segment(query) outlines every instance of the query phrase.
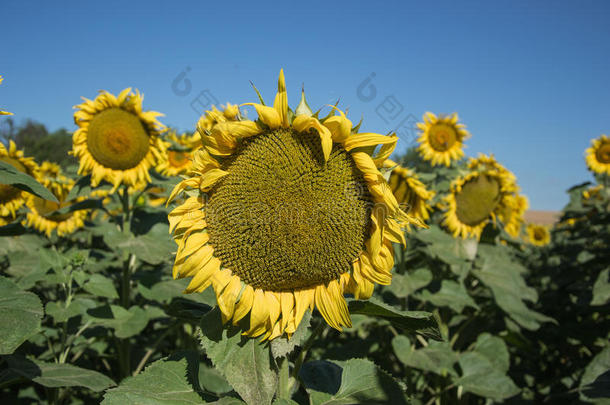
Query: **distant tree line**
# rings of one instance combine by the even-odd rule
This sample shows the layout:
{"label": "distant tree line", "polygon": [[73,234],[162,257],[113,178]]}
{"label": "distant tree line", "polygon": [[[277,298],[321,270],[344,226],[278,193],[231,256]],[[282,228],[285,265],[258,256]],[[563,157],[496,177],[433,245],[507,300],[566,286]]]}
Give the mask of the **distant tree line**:
{"label": "distant tree line", "polygon": [[72,149],[72,134],[65,129],[61,128],[53,132],[49,132],[45,125],[29,119],[18,125],[11,117],[0,120],[0,141],[7,146],[10,140],[14,141],[19,149],[24,150],[25,155],[33,158],[39,163],[46,160],[57,163],[64,168],[68,166],[77,164],[77,160],[67,153]]}

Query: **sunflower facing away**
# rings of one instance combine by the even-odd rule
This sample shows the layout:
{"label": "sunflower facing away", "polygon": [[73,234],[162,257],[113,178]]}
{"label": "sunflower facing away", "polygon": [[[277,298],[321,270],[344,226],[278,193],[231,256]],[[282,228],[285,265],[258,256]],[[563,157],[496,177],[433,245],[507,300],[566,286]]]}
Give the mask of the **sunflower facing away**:
{"label": "sunflower facing away", "polygon": [[534,224],[528,224],[526,228],[527,235],[528,237],[528,241],[532,244],[536,246],[544,246],[549,244],[551,239],[550,232],[547,226]]}
{"label": "sunflower facing away", "polygon": [[418,151],[424,160],[430,161],[433,166],[444,164],[446,166],[450,166],[451,162],[459,159],[464,156],[463,147],[463,141],[470,137],[470,133],[465,129],[465,125],[458,122],[458,117],[457,113],[437,116],[430,112],[426,112],[423,117],[423,123],[417,123],[418,128],[422,131],[418,140],[419,144]]}
{"label": "sunflower facing away", "polygon": [[73,153],[80,161],[79,174],[91,174],[91,181],[94,188],[103,180],[109,181],[116,188],[122,184],[136,188],[141,188],[150,181],[149,169],[156,166],[162,160],[165,153],[165,145],[159,135],[165,128],[156,118],[162,114],[152,111],[142,111],[142,96],[139,92],[133,93],[129,87],[116,96],[103,90],[93,101],[83,98],[84,102],[74,107],[79,110],[74,113],[75,122],[79,127],[73,136]]}
{"label": "sunflower facing away", "polygon": [[[0,110],[0,115],[13,115],[12,113]],[[3,81],[3,78],[4,77],[0,76],[0,85]]]}
{"label": "sunflower facing away", "polygon": [[409,214],[423,221],[429,219],[431,207],[428,202],[435,195],[434,191],[427,190],[424,184],[418,179],[417,175],[413,170],[399,166],[394,162],[388,159],[384,163],[384,167],[388,169],[394,168],[390,174],[389,183],[391,189],[397,201],[403,210]]}
{"label": "sunflower facing away", "polygon": [[[0,160],[11,165],[21,172],[29,175],[39,180],[39,169],[33,158],[24,157],[23,151],[17,150],[16,144],[10,140],[8,149],[0,142]],[[25,199],[28,193],[10,185],[0,184],[0,217],[14,217],[17,210],[25,203]]]}
{"label": "sunflower facing away", "polygon": [[258,113],[258,121],[243,120],[236,107],[228,115],[215,110],[207,112],[198,125],[204,147],[195,153],[192,176],[177,184],[169,199],[186,189],[189,198],[169,214],[170,229],[178,246],[173,273],[175,278],[193,277],[185,292],[200,292],[212,285],[224,322],[231,320],[235,325],[249,314],[249,323],[244,334],[269,339],[294,333],[307,309],[317,308],[328,324],[338,330],[352,324],[343,294],[353,294],[358,300],[371,297],[375,283],[389,285],[394,260],[392,242],[406,243],[401,227],[420,222],[402,211],[379,170],[396,145],[397,137],[370,133],[352,134],[352,125],[343,112],[320,119],[308,109],[303,95],[295,114],[288,106],[284,75],[281,70],[273,107],[262,104],[252,104]]}
{"label": "sunflower facing away", "polygon": [[164,176],[175,176],[188,172],[192,166],[192,156],[194,151],[201,146],[200,137],[197,133],[190,135],[186,134],[178,135],[174,132],[171,132],[168,137],[171,142],[166,144],[166,154],[163,160],[155,169]]}
{"label": "sunflower facing away", "polygon": [[464,238],[472,237],[479,238],[483,229],[487,223],[495,221],[496,216],[506,198],[510,196],[511,186],[510,179],[504,174],[497,170],[474,170],[464,176],[459,177],[452,183],[450,193],[444,198],[447,208],[443,222],[454,236]]}
{"label": "sunflower facing away", "polygon": [[610,137],[602,134],[599,138],[592,140],[592,146],[586,150],[586,158],[585,158],[588,168],[594,173],[610,175]]}

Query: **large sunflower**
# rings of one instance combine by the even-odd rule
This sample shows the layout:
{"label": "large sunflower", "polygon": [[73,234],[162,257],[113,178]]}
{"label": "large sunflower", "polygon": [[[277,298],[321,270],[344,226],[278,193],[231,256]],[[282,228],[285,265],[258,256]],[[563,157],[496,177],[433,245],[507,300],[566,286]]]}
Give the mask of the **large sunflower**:
{"label": "large sunflower", "polygon": [[505,175],[496,170],[475,170],[453,181],[450,192],[444,199],[447,207],[443,222],[455,237],[467,238],[471,236],[479,239],[483,229],[487,223],[495,221],[496,216],[504,198],[509,194],[510,186]]}
{"label": "large sunflower", "polygon": [[[39,169],[33,158],[24,157],[23,151],[17,149],[16,144],[10,140],[8,149],[0,142],[0,160],[11,165],[21,172],[29,175],[37,179],[39,178]],[[15,187],[8,185],[0,184],[0,216],[7,217],[14,217],[17,210],[24,204],[27,193]]]}
{"label": "large sunflower", "polygon": [[449,167],[452,161],[460,159],[464,155],[463,148],[463,141],[470,136],[469,132],[465,129],[465,125],[458,122],[458,117],[457,113],[437,116],[430,112],[426,112],[423,117],[423,123],[417,123],[418,127],[422,132],[418,140],[420,144],[417,150],[424,159],[428,161],[434,166],[443,164]]}
{"label": "large sunflower", "polygon": [[171,142],[166,144],[167,150],[163,160],[158,165],[156,168],[157,171],[165,176],[176,176],[188,172],[192,166],[192,156],[194,151],[201,146],[200,137],[198,133],[190,135],[185,133],[185,134],[178,135],[174,130],[169,134],[168,138]]}
{"label": "large sunflower", "polygon": [[431,207],[428,202],[435,195],[435,191],[427,190],[424,184],[419,179],[417,175],[413,170],[399,166],[394,162],[388,159],[384,163],[384,167],[388,169],[393,168],[389,180],[390,187],[397,201],[403,210],[409,214],[418,218],[423,221],[428,220]]}
{"label": "large sunflower", "polygon": [[[0,110],[0,115],[13,115],[12,113]],[[0,76],[0,85],[3,81],[3,78],[4,77]]]}
{"label": "large sunflower", "polygon": [[532,244],[536,246],[544,246],[549,244],[551,239],[549,228],[547,226],[534,224],[528,224],[526,228],[527,235],[528,237],[528,241]]}
{"label": "large sunflower", "polygon": [[610,175],[610,137],[602,134],[599,138],[592,140],[592,146],[586,150],[586,158],[585,158],[588,168],[594,173]]}
{"label": "large sunflower", "polygon": [[84,99],[83,103],[74,107],[79,110],[74,113],[75,122],[79,127],[73,136],[73,153],[80,161],[79,174],[92,174],[91,181],[94,188],[103,180],[109,181],[116,188],[122,184],[141,189],[150,179],[148,170],[162,160],[165,153],[165,145],[159,135],[165,128],[156,118],[162,114],[152,111],[142,111],[142,96],[139,92],[133,93],[129,87],[116,96],[103,90],[94,100]]}
{"label": "large sunflower", "polygon": [[57,203],[42,199],[32,194],[28,196],[27,205],[30,211],[27,214],[24,224],[46,234],[48,238],[54,230],[61,236],[74,232],[75,230],[84,226],[84,220],[89,212],[86,210],[79,210],[63,214],[52,214],[56,211],[77,202],[75,201],[65,201],[74,184],[73,180],[66,177],[62,174],[59,166],[49,162],[44,162],[41,166],[42,180],[42,184],[53,193],[59,202]]}
{"label": "large sunflower", "polygon": [[[397,141],[397,137],[367,133],[357,134],[343,112],[320,119],[308,109],[303,95],[295,114],[288,106],[284,75],[282,70],[273,107],[252,103],[258,114],[258,121],[243,120],[236,108],[231,121],[216,110],[208,112],[198,125],[204,147],[195,153],[192,176],[175,186],[169,200],[187,188],[189,198],[169,214],[170,228],[178,245],[173,273],[174,277],[193,277],[185,292],[200,292],[211,285],[215,291],[224,322],[231,320],[235,324],[249,315],[248,336],[272,339],[285,333],[289,336],[296,330],[306,310],[316,307],[328,323],[338,330],[352,324],[343,294],[348,293],[360,299],[371,297],[375,283],[389,284],[394,260],[392,242],[406,243],[401,227],[420,222],[402,211],[378,168],[391,153]],[[382,145],[376,155],[373,150]]]}

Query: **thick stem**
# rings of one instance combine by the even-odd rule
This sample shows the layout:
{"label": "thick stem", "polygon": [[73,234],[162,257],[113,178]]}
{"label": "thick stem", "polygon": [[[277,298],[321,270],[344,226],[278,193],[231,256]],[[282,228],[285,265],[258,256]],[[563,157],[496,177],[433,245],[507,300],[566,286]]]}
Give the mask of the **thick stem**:
{"label": "thick stem", "polygon": [[279,378],[278,395],[278,399],[291,399],[292,386],[289,369],[290,363],[287,357],[283,357],[283,358],[279,360]]}

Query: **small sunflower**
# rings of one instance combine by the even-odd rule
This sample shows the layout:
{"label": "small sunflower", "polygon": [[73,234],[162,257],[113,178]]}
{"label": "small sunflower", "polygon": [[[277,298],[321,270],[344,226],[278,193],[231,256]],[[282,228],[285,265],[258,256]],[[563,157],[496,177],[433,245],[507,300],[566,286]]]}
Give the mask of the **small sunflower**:
{"label": "small sunflower", "polygon": [[173,131],[169,134],[168,138],[171,142],[166,144],[166,155],[156,168],[158,172],[165,176],[176,176],[188,172],[192,166],[192,156],[194,151],[201,146],[199,133],[191,135],[186,134],[178,135]]}
{"label": "small sunflower", "polygon": [[[173,272],[174,277],[193,277],[185,292],[200,292],[212,285],[215,291],[223,322],[237,323],[249,314],[249,326],[244,334],[269,339],[294,333],[307,309],[317,308],[327,322],[336,330],[352,324],[343,294],[353,294],[358,300],[371,297],[375,283],[390,284],[394,260],[392,242],[405,243],[402,227],[420,222],[402,211],[379,169],[395,147],[397,137],[368,133],[357,134],[343,112],[320,119],[308,109],[303,93],[296,115],[288,106],[284,75],[281,70],[274,105],[252,104],[258,113],[258,121],[243,120],[237,108],[228,117],[215,110],[207,112],[198,125],[204,147],[195,153],[191,176],[175,186],[169,200],[188,188],[189,198],[169,214],[170,229],[178,246]],[[378,144],[382,146],[376,155],[372,152]]]}
{"label": "small sunflower", "polygon": [[527,236],[530,243],[536,246],[544,246],[549,244],[551,239],[549,228],[547,226],[534,224],[528,224],[526,228]]}
{"label": "small sunflower", "polygon": [[465,238],[472,237],[479,238],[483,229],[488,222],[495,222],[497,211],[508,192],[509,186],[504,175],[496,170],[488,170],[480,171],[476,170],[458,178],[452,183],[450,193],[443,199],[447,206],[443,222],[455,237]]}
{"label": "small sunflower", "polygon": [[418,140],[420,144],[417,150],[424,160],[430,161],[433,166],[444,164],[446,166],[450,166],[451,162],[459,159],[464,156],[463,147],[463,141],[470,137],[470,133],[465,129],[465,125],[458,122],[458,117],[457,113],[437,116],[430,112],[426,112],[423,117],[423,123],[417,123],[418,127],[422,132]]}
{"label": "small sunflower", "polygon": [[[10,140],[8,149],[0,142],[0,160],[11,165],[21,172],[29,175],[39,180],[39,169],[33,158],[25,157],[23,151],[17,149],[16,144]],[[5,217],[9,216],[14,218],[17,210],[25,203],[25,199],[28,193],[24,192],[17,188],[9,185],[0,184],[0,216]]]}
{"label": "small sunflower", "polygon": [[586,150],[586,158],[585,158],[588,168],[594,173],[610,175],[610,137],[602,134],[599,138],[592,140],[592,146]]}
{"label": "small sunflower", "polygon": [[[12,113],[0,110],[0,115],[13,115]],[[3,78],[4,77],[0,76],[0,85],[3,81]]]}
{"label": "small sunflower", "polygon": [[27,214],[24,224],[41,232],[45,233],[48,238],[52,233],[55,230],[59,236],[67,235],[84,226],[84,221],[88,212],[87,210],[79,210],[63,214],[52,214],[56,211],[77,202],[75,201],[65,201],[75,182],[60,174],[54,178],[50,177],[43,179],[43,183],[55,196],[60,203],[57,203],[42,199],[32,194],[29,195],[27,205],[30,211]]}
{"label": "small sunflower", "polygon": [[84,99],[83,103],[74,107],[79,110],[74,113],[75,122],[79,127],[73,136],[73,153],[80,161],[79,174],[91,174],[91,181],[94,188],[103,180],[109,181],[116,188],[122,184],[141,189],[150,181],[149,169],[156,166],[162,160],[165,153],[165,145],[160,136],[165,127],[156,118],[162,114],[152,111],[142,111],[142,96],[139,92],[133,93],[128,87],[117,96],[103,91],[93,100]]}
{"label": "small sunflower", "polygon": [[390,174],[389,183],[391,189],[397,201],[403,210],[409,214],[423,221],[429,219],[430,215],[431,207],[428,202],[435,195],[435,191],[427,190],[424,184],[419,179],[417,175],[413,170],[399,166],[394,162],[388,159],[384,163],[384,167],[388,169],[394,168]]}
{"label": "small sunflower", "polygon": [[601,184],[599,185],[589,187],[585,190],[582,193],[583,202],[585,203],[589,203],[597,201],[601,201],[603,200],[603,196],[602,192],[604,188]]}

